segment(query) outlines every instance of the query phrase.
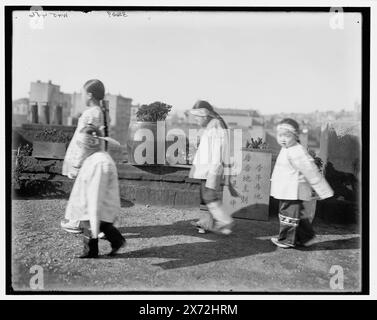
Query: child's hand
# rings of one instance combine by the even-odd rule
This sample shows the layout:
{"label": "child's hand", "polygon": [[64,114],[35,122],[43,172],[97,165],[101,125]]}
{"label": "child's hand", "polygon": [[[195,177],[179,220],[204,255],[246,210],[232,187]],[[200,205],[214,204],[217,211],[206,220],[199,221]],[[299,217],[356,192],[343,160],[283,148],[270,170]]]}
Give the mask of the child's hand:
{"label": "child's hand", "polygon": [[69,180],[70,179],[74,179],[78,176],[76,174],[70,173],[68,175]]}
{"label": "child's hand", "polygon": [[78,173],[79,170],[75,168],[71,170],[72,171],[68,173],[68,178],[71,179],[75,179],[77,177]]}
{"label": "child's hand", "polygon": [[230,193],[232,197],[240,197],[240,195],[237,191],[233,186],[234,185],[230,184],[228,186]]}

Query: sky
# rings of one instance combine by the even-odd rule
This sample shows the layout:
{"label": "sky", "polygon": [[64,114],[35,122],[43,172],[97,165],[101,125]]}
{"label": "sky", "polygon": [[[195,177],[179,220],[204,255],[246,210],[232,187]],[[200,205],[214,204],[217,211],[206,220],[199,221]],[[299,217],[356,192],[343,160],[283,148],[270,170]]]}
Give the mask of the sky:
{"label": "sky", "polygon": [[66,17],[57,18],[50,13],[39,20],[30,17],[32,13],[18,10],[13,17],[13,99],[28,97],[30,82],[39,80],[60,85],[62,91],[67,93],[78,92],[87,80],[95,78],[102,80],[108,92],[125,96],[140,104],[162,101],[173,106],[172,110],[181,112],[192,107],[196,100],[203,99],[220,108],[256,109],[263,114],[286,112],[306,112],[347,109],[353,110],[355,102],[361,102],[361,16],[356,13],[344,13],[344,28],[334,29],[330,27],[331,13],[276,12],[126,12],[124,16],[112,16],[107,12],[66,12]]}

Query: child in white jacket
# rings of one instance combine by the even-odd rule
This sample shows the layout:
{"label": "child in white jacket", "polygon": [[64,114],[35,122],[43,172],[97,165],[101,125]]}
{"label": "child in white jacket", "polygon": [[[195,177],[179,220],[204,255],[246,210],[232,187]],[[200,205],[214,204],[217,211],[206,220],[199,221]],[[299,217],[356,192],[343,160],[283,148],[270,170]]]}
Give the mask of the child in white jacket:
{"label": "child in white jacket", "polygon": [[199,125],[203,128],[203,132],[200,138],[200,143],[194,158],[189,177],[202,180],[200,193],[202,202],[207,206],[209,212],[209,216],[205,217],[194,223],[200,233],[204,233],[206,231],[210,231],[224,235],[232,233],[233,219],[230,213],[225,211],[221,199],[219,195],[221,182],[224,176],[226,184],[230,186],[230,191],[235,197],[234,191],[229,184],[229,174],[227,169],[230,167],[229,152],[230,154],[228,137],[227,126],[222,118],[217,114],[212,106],[207,101],[199,100],[194,106],[191,112],[195,117]]}
{"label": "child in white jacket", "polygon": [[333,196],[333,191],[324,178],[315,164],[313,159],[306,150],[299,142],[299,125],[294,119],[286,118],[281,121],[277,127],[277,141],[282,147],[275,164],[271,179],[271,196],[280,200],[279,207],[279,211],[280,231],[278,236],[271,239],[274,244],[283,248],[290,248],[298,245],[309,246],[314,242],[315,234],[307,214],[303,205],[303,201],[307,201],[312,199],[312,187],[321,200]]}
{"label": "child in white jacket", "polygon": [[79,221],[83,227],[84,239],[84,251],[80,258],[96,258],[98,255],[98,235],[102,231],[111,245],[112,250],[109,255],[114,255],[119,249],[125,245],[126,241],[119,231],[113,225],[120,212],[120,200],[117,168],[111,156],[106,152],[101,150],[101,140],[106,140],[107,142],[119,144],[114,139],[107,137],[101,137],[101,132],[94,125],[87,125],[78,132],[75,141],[80,147],[83,162],[73,187],[66,210],[66,218],[72,221]]}

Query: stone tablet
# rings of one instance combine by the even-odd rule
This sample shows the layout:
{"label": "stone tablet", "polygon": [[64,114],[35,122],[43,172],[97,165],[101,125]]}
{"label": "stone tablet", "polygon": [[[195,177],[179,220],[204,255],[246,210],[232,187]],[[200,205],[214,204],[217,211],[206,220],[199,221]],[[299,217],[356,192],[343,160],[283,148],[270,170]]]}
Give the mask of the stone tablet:
{"label": "stone tablet", "polygon": [[271,169],[272,153],[256,149],[256,150],[244,148],[242,152],[242,169],[239,175],[232,177],[230,181],[241,197],[232,197],[227,186],[224,187],[223,196],[223,203],[226,210],[233,213],[233,217],[267,221],[269,214],[270,183]]}

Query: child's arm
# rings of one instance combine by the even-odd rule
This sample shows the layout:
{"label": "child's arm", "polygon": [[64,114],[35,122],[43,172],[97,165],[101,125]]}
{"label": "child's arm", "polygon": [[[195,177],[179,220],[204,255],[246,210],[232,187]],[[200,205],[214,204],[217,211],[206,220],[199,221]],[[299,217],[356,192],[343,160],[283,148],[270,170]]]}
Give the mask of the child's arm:
{"label": "child's arm", "polygon": [[[76,131],[81,130],[77,127],[68,149],[70,151],[66,153],[64,161],[69,162],[71,167],[68,176],[71,180],[76,178],[84,160],[83,154],[85,154],[81,147],[77,145],[77,140],[75,137]],[[100,109],[93,106],[91,109],[85,111],[80,118],[80,123],[81,121],[84,127],[90,124],[98,128],[103,133],[103,117],[102,113]]]}
{"label": "child's arm", "polygon": [[303,174],[305,178],[321,199],[325,199],[333,196],[334,192],[325,179],[319,171],[311,157],[305,153],[303,149],[297,149],[293,152],[289,152],[289,159],[292,165],[299,171]]}
{"label": "child's arm", "polygon": [[209,143],[208,143],[210,150],[208,150],[209,154],[208,159],[209,163],[209,168],[205,187],[212,189],[217,189],[223,169],[222,160],[223,138],[220,132],[212,128],[212,133],[209,137]]}
{"label": "child's arm", "polygon": [[94,168],[91,177],[89,178],[87,191],[88,207],[88,212],[91,229],[93,238],[97,238],[99,231],[99,213],[102,209],[101,203],[107,188],[108,176],[106,172],[106,167],[101,163],[97,163]]}

